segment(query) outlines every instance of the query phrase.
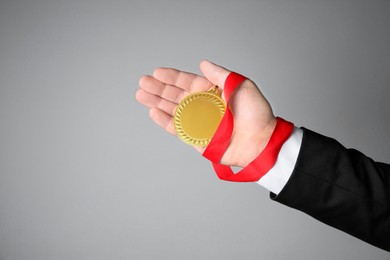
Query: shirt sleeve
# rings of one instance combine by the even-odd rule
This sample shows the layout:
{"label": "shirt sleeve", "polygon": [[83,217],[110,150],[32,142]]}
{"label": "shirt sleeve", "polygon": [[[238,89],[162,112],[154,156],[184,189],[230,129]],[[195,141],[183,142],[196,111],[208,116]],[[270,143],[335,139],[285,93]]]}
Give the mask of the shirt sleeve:
{"label": "shirt sleeve", "polygon": [[291,135],[283,145],[278,155],[277,160],[275,164],[257,183],[276,195],[282,190],[289,179],[294,169],[302,143],[303,130],[299,128],[295,127]]}

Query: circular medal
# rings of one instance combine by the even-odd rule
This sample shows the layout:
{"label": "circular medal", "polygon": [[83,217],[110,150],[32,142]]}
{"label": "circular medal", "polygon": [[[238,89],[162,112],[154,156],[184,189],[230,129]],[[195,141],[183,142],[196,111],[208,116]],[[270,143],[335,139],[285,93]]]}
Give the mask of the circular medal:
{"label": "circular medal", "polygon": [[214,134],[224,114],[226,107],[225,103],[220,96],[220,93],[215,85],[213,88],[206,92],[199,92],[191,94],[185,98],[177,105],[174,116],[174,127],[179,138],[186,143],[195,146],[207,146]]}

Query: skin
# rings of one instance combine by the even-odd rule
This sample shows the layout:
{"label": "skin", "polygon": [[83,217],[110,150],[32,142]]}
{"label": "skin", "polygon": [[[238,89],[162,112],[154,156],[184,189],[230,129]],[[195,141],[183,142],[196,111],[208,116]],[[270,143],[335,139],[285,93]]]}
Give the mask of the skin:
{"label": "skin", "polygon": [[[169,133],[176,135],[173,123],[173,115],[177,104],[185,97],[190,94],[195,92],[206,91],[214,85],[216,85],[223,90],[224,83],[230,71],[225,68],[204,59],[200,64],[200,68],[203,76],[170,68],[156,68],[152,75],[146,75],[141,77],[139,81],[139,88],[136,93],[136,98],[138,102],[149,108],[149,115],[154,122]],[[244,167],[257,157],[265,147],[271,136],[276,124],[276,119],[273,113],[270,105],[254,82],[248,79],[243,82],[232,94],[228,105],[232,112],[234,117],[234,128],[232,137],[229,145],[224,155],[221,160],[221,163],[226,165]],[[205,147],[194,147],[201,153],[204,151]]]}

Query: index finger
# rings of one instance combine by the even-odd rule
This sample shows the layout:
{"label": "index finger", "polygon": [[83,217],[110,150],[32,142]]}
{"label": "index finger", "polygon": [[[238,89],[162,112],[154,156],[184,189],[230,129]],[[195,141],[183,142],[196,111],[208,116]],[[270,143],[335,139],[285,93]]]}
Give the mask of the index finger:
{"label": "index finger", "polygon": [[195,92],[204,91],[209,89],[214,85],[210,81],[203,77],[192,73],[186,72],[171,68],[156,68],[153,73],[153,77],[162,82],[166,84],[172,85],[180,88],[192,93]]}

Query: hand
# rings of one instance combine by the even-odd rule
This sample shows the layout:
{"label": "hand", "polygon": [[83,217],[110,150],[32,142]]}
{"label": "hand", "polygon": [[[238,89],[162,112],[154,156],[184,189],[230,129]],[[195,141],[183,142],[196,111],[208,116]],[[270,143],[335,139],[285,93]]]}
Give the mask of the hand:
{"label": "hand", "polygon": [[[230,71],[222,67],[208,61],[204,61],[200,63],[200,68],[204,76],[201,76],[169,68],[158,68],[154,70],[153,76],[145,76],[141,77],[139,82],[140,88],[136,94],[136,99],[142,104],[150,108],[149,115],[155,123],[170,133],[176,135],[173,123],[173,117],[176,106],[183,98],[193,92],[206,91],[215,85],[223,89],[224,83]],[[276,120],[270,105],[255,84],[249,80],[245,80],[232,94],[228,104],[234,116],[234,128],[231,140],[227,150],[221,160],[221,164],[244,167],[257,157],[265,147],[276,125]],[[194,147],[201,153],[204,151],[205,147]]]}

